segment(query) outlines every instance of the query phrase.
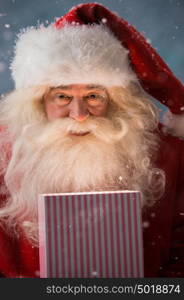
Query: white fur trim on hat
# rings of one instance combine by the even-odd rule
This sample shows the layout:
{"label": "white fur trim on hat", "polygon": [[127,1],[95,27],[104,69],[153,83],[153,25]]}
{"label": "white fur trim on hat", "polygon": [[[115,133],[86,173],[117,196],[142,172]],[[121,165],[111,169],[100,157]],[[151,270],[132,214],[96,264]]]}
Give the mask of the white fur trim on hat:
{"label": "white fur trim on hat", "polygon": [[169,133],[174,136],[181,138],[179,139],[184,139],[184,114],[178,115],[173,114],[169,111],[167,111],[164,116],[163,119],[164,127],[164,131]]}
{"label": "white fur trim on hat", "polygon": [[47,85],[54,86],[78,83],[90,84],[90,83],[108,86],[119,85],[126,86],[131,82],[139,81],[129,65],[128,50],[123,47],[118,39],[109,31],[105,25],[66,25],[60,29],[56,29],[52,24],[47,27],[41,26],[38,28],[30,28],[20,34],[15,48],[15,56],[11,65],[12,71],[12,76],[15,82],[16,88],[24,88],[36,85]]}

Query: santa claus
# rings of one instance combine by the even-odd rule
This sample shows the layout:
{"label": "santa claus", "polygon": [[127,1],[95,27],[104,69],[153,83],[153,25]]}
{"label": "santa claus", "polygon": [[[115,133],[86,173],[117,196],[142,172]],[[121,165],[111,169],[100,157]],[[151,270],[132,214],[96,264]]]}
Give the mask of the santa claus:
{"label": "santa claus", "polygon": [[1,202],[0,217],[1,221],[0,244],[0,268],[1,276],[10,277],[38,277],[38,230],[37,199],[39,193],[51,193],[127,189],[140,191],[142,196],[144,239],[145,276],[154,277],[163,276],[184,277],[184,176],[182,171],[184,167],[183,144],[181,140],[168,134],[169,130],[178,135],[174,128],[162,128],[158,120],[158,110],[150,100],[152,96],[165,103],[173,114],[181,114],[184,101],[184,88],[155,51],[137,31],[125,21],[99,4],[82,4],[72,9],[67,15],[47,27],[30,28],[21,33],[16,44],[15,55],[12,64],[12,73],[16,88],[13,92],[6,96],[0,104],[0,113],[1,135],[0,139],[1,157]]}

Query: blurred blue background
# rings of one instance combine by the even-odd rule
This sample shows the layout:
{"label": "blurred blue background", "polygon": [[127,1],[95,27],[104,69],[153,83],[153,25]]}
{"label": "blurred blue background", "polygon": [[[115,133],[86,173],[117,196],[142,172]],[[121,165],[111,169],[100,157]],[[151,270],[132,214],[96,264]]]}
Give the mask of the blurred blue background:
{"label": "blurred blue background", "polygon": [[[104,5],[121,16],[136,27],[151,43],[153,46],[166,62],[178,78],[183,82],[184,82],[184,9],[184,0],[100,0],[100,3]],[[64,15],[71,7],[81,3],[87,3],[93,1],[69,0],[0,0],[0,94],[5,94],[13,89],[14,87],[10,72],[9,67],[13,54],[13,48],[17,33],[23,28],[36,25],[38,22],[41,23],[47,24],[54,21],[54,19]]]}

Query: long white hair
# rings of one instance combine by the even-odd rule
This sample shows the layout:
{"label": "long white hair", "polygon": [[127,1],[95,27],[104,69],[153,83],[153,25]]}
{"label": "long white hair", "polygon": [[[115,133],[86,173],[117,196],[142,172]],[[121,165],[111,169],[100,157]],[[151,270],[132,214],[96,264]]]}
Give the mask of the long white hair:
{"label": "long white hair", "polygon": [[[37,202],[39,193],[51,193],[108,190],[139,190],[142,195],[142,206],[149,205],[162,196],[165,184],[164,172],[153,165],[159,145],[159,139],[156,132],[158,124],[158,115],[157,110],[138,86],[131,85],[127,88],[117,87],[109,88],[108,92],[110,101],[109,108],[106,118],[90,116],[86,121],[79,123],[69,118],[58,119],[53,122],[48,122],[44,109],[43,96],[49,87],[43,86],[16,91],[7,96],[0,104],[0,123],[4,128],[1,134],[0,147],[2,155],[1,160],[1,176],[4,176],[5,185],[1,191],[8,194],[6,201],[0,210],[0,218],[4,219],[9,228],[18,227],[22,228],[30,240],[35,243],[38,239],[37,230],[38,221]],[[67,133],[71,131],[90,131],[90,134],[82,137],[70,137]]]}

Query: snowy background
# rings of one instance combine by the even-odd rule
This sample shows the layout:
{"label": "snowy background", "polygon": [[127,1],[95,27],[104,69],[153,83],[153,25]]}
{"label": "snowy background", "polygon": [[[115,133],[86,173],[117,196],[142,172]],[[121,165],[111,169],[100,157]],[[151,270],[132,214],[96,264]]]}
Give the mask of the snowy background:
{"label": "snowy background", "polygon": [[[111,10],[116,12],[125,19],[132,24],[149,40],[179,79],[184,83],[184,0],[100,0],[99,2],[107,7]],[[57,18],[65,14],[71,7],[80,3],[87,3],[93,1],[71,0],[0,0],[0,94],[5,94],[13,89],[14,87],[9,67],[13,54],[13,48],[17,33],[23,28],[36,25],[38,22],[46,24],[53,22]]]}

